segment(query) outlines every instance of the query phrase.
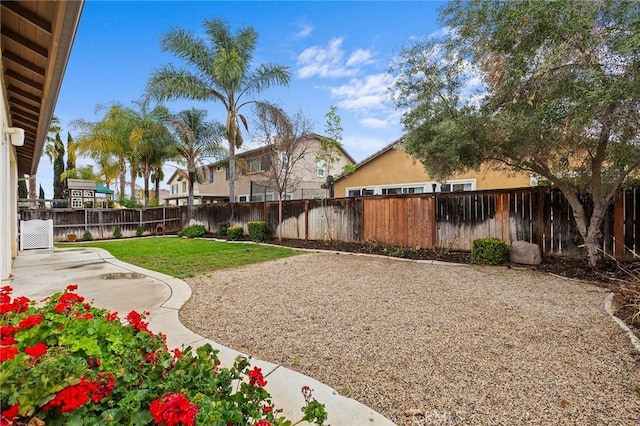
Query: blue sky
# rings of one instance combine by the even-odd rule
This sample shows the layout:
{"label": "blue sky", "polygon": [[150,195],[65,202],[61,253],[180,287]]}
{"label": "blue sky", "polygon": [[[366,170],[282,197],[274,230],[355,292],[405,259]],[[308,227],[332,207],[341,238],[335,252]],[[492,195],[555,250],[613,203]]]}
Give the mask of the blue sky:
{"label": "blue sky", "polygon": [[[115,102],[130,106],[143,95],[146,83],[155,68],[168,63],[181,64],[172,53],[160,51],[161,36],[173,28],[184,28],[204,38],[203,19],[219,18],[227,20],[233,32],[242,27],[253,26],[258,34],[258,43],[253,65],[270,62],[288,65],[291,75],[289,87],[272,89],[261,94],[260,99],[277,103],[290,113],[302,111],[314,122],[316,133],[325,134],[325,115],[333,104],[337,106],[343,129],[343,145],[356,161],[360,161],[402,135],[400,115],[387,100],[390,78],[387,73],[390,60],[405,46],[438,30],[437,9],[444,3],[433,1],[262,1],[258,2],[238,1],[161,1],[98,1],[86,0],[55,111],[61,122],[65,142],[67,130],[74,134],[70,124],[73,119],[98,120],[102,115],[95,113],[97,105],[108,106]],[[219,104],[178,101],[164,103],[174,113],[193,106],[209,110],[209,119],[225,120],[224,108]],[[48,158],[42,157],[37,177],[49,198],[52,194],[52,168]],[[175,170],[168,165],[166,172],[170,176]]]}

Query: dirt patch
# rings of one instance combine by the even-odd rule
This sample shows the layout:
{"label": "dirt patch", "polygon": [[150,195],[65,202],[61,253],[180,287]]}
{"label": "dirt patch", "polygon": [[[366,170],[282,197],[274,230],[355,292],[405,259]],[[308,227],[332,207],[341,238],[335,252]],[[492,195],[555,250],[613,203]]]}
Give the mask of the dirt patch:
{"label": "dirt patch", "polygon": [[[614,293],[614,300],[615,314],[622,320],[640,337],[640,262],[619,262],[611,260],[605,260],[598,269],[591,268],[584,259],[578,259],[571,257],[545,256],[541,265],[527,267],[527,268],[567,278],[586,281],[607,289]],[[471,264],[471,253],[447,250],[432,250],[418,247],[414,248],[404,248],[392,247],[371,243],[363,244],[338,241],[321,241],[285,239],[281,241],[273,240],[268,243],[295,248],[381,255],[416,260],[435,260],[454,263]]]}

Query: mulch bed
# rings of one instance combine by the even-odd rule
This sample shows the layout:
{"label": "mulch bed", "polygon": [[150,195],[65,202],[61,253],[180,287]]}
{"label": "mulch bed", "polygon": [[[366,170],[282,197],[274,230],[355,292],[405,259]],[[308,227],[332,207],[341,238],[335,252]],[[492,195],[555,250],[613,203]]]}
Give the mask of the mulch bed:
{"label": "mulch bed", "polygon": [[[640,262],[620,262],[612,260],[604,260],[599,268],[595,269],[590,267],[585,260],[572,257],[544,256],[542,264],[528,267],[540,271],[572,279],[587,281],[610,290],[614,293],[614,303],[618,308],[615,313],[622,320],[640,336]],[[471,264],[470,252],[465,252],[442,250],[433,250],[421,248],[408,248],[386,247],[382,245],[372,243],[368,244],[352,243],[337,241],[322,241],[283,239],[282,241],[270,240],[269,243],[294,248],[323,250],[392,256],[415,260],[435,260],[456,263]]]}

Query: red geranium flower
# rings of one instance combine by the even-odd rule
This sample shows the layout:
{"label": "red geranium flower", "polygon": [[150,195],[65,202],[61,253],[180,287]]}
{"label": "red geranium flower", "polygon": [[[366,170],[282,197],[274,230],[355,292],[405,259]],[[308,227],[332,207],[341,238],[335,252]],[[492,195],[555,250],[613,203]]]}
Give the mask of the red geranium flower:
{"label": "red geranium flower", "polygon": [[253,426],[272,426],[271,423],[266,420],[260,420],[253,424]]}
{"label": "red geranium flower", "polygon": [[62,413],[70,412],[82,406],[89,401],[90,396],[89,393],[91,383],[87,382],[85,377],[83,376],[78,384],[69,386],[56,393],[55,398],[42,407],[43,411],[47,411],[52,408],[59,407]]}
{"label": "red geranium flower", "polygon": [[249,381],[250,385],[256,385],[256,384],[260,387],[264,387],[268,383],[264,379],[263,375],[261,371],[261,368],[257,367],[254,367],[254,369],[250,371],[249,370],[248,376],[250,380]]}
{"label": "red geranium flower", "polygon": [[15,355],[19,353],[18,349],[14,346],[10,347],[0,347],[0,362],[5,362],[3,361],[14,359]]}
{"label": "red geranium flower", "polygon": [[181,393],[165,393],[162,397],[152,401],[149,408],[155,424],[163,424],[167,426],[175,426],[181,424],[187,426],[191,426],[195,425],[195,417],[198,411],[196,406],[190,403],[188,399]]}
{"label": "red geranium flower", "polygon": [[113,321],[118,320],[118,312],[111,312],[113,313],[108,313],[105,318],[106,318],[107,321]]}
{"label": "red geranium flower", "polygon": [[19,322],[19,328],[24,329],[30,328],[41,323],[43,319],[44,314],[41,314],[37,315],[30,315],[23,319]]}
{"label": "red geranium flower", "polygon": [[264,406],[262,410],[264,414],[265,414],[269,413],[273,411],[273,407],[269,406]]}
{"label": "red geranium flower", "polygon": [[79,285],[73,284],[69,285],[65,288],[69,291],[73,291],[77,290],[78,286]]}
{"label": "red geranium flower", "polygon": [[13,421],[18,415],[19,407],[19,403],[15,403],[9,408],[1,412],[2,419],[0,420],[0,424],[5,424],[3,421],[5,420],[9,422],[6,424],[11,424]]}
{"label": "red geranium flower", "polygon": [[25,348],[24,353],[31,356],[36,357],[38,357],[42,355],[47,352],[47,348],[46,344],[40,342],[32,346]]}

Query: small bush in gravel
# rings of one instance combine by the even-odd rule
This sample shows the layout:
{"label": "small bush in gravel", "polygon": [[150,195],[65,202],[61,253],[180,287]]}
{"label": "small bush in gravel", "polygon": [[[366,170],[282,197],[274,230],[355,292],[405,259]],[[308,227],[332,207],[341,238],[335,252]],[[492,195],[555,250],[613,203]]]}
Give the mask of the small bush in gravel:
{"label": "small bush in gravel", "polygon": [[136,235],[137,237],[141,237],[143,235],[144,231],[142,224],[138,224],[136,230]]}
{"label": "small bush in gravel", "polygon": [[508,259],[508,248],[505,242],[501,239],[489,237],[491,238],[483,238],[477,239],[472,242],[471,261],[474,263],[483,263],[496,265],[499,264],[504,264]]}
{"label": "small bush in gravel", "polygon": [[268,233],[268,223],[265,221],[247,221],[248,233],[249,237],[252,241],[259,242],[266,240]]}
{"label": "small bush in gravel", "polygon": [[93,239],[91,232],[88,230],[87,230],[83,233],[83,237],[82,237],[84,241],[92,241]]}
{"label": "small bush in gravel", "polygon": [[217,224],[218,237],[223,238],[227,236],[227,231],[230,225],[228,221],[222,221]]}
{"label": "small bush in gravel", "polygon": [[[11,297],[12,287],[0,287],[0,388],[0,425],[90,425],[147,425],[162,424],[166,426],[227,424],[242,425],[292,425],[290,421],[281,416],[264,387],[267,383],[260,368],[251,366],[247,357],[238,356],[231,368],[221,367],[215,350],[209,343],[194,350],[190,348],[169,350],[166,345],[166,336],[149,330],[144,313],[131,311],[122,322],[117,313],[93,307],[75,292],[77,285],[71,285],[62,293],[57,293],[37,305],[25,297]],[[324,405],[314,399],[308,386],[301,389],[305,404],[302,408],[302,420],[322,425],[327,417]]]}
{"label": "small bush in gravel", "polygon": [[242,238],[244,234],[244,231],[242,226],[230,226],[227,230],[227,238],[230,240],[238,240]]}
{"label": "small bush in gravel", "polygon": [[204,225],[200,225],[194,224],[196,225],[191,225],[179,231],[177,235],[180,237],[195,238],[204,236],[206,231]]}

